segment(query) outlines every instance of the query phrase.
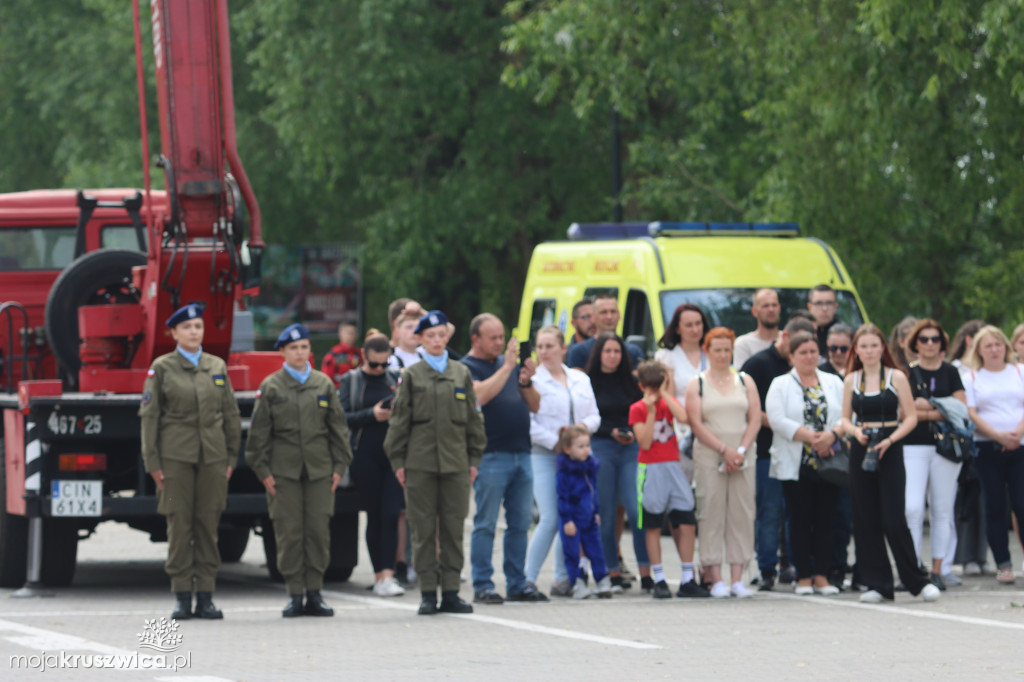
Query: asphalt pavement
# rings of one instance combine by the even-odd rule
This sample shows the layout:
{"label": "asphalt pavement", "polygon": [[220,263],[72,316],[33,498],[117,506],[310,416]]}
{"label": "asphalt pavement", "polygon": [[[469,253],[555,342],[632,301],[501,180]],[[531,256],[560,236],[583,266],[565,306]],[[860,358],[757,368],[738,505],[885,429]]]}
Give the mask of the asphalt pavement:
{"label": "asphalt pavement", "polygon": [[[224,621],[168,622],[173,600],[162,566],[167,545],[150,543],[145,535],[121,525],[107,523],[79,547],[79,565],[73,587],[52,590],[53,596],[26,599],[10,598],[14,590],[0,590],[0,680],[160,680],[191,681],[479,679],[504,680],[624,680],[681,679],[836,680],[891,679],[909,680],[1024,679],[1024,576],[1020,546],[1012,540],[1017,585],[1000,587],[993,576],[965,577],[963,586],[947,590],[935,604],[901,593],[892,604],[862,605],[851,592],[835,597],[797,597],[785,586],[749,599],[655,601],[635,588],[610,600],[555,599],[541,604],[476,605],[474,615],[417,616],[418,595],[414,590],[399,598],[378,598],[365,589],[373,580],[365,547],[350,582],[329,584],[323,594],[336,611],[335,618],[282,619],[285,589],[267,578],[260,537],[252,536],[242,561],[222,567],[215,600],[225,613]],[[495,549],[498,589],[502,593],[500,531]],[[542,589],[551,585],[551,556],[539,580]],[[679,580],[679,563],[666,561],[668,578]],[[470,601],[472,586],[466,582],[461,595]],[[664,557],[675,556],[665,538]],[[470,524],[467,520],[465,542],[468,557]],[[180,665],[177,671],[151,667]],[[627,564],[635,566],[627,548]]]}

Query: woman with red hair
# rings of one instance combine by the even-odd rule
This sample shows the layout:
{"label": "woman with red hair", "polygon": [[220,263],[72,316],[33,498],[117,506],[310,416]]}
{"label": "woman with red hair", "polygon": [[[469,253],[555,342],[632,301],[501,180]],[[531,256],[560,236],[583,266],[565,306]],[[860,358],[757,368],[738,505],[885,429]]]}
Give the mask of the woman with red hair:
{"label": "woman with red hair", "polygon": [[[761,404],[754,380],[731,367],[735,334],[727,328],[718,327],[708,331],[704,338],[703,348],[708,358],[709,368],[690,380],[687,387],[685,407],[694,436],[694,471],[700,538],[700,559],[707,579],[713,582],[710,595],[714,598],[753,596],[742,580],[742,570],[754,555],[756,456],[755,440],[761,424]],[[722,580],[721,565],[726,562],[731,566],[731,588]]]}

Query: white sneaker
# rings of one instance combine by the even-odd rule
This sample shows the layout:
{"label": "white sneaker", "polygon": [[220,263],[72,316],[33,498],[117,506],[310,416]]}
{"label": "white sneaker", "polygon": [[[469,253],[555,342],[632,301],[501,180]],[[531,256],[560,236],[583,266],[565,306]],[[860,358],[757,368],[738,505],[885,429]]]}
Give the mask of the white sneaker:
{"label": "white sneaker", "polygon": [[610,577],[607,575],[598,582],[595,587],[594,594],[599,598],[611,598],[614,591],[612,586]]}
{"label": "white sneaker", "polygon": [[925,602],[933,602],[939,599],[941,592],[937,586],[931,582],[925,585],[920,594]]}
{"label": "white sneaker", "polygon": [[394,577],[387,577],[376,583],[373,587],[374,594],[381,597],[399,596],[404,595],[405,591]]}
{"label": "white sneaker", "polygon": [[740,599],[751,598],[753,594],[744,584],[743,582],[737,582],[732,584],[730,591],[731,595]]}
{"label": "white sneaker", "polygon": [[982,569],[980,565],[976,562],[968,562],[964,567],[963,574],[969,576],[975,576],[982,575]]}
{"label": "white sneaker", "polygon": [[823,596],[834,596],[839,594],[839,589],[833,585],[830,584],[822,587],[814,586],[813,591],[817,594]]}
{"label": "white sneaker", "polygon": [[963,583],[959,577],[952,573],[950,573],[941,575],[942,582],[948,587],[954,587],[961,586]]}
{"label": "white sneaker", "polygon": [[588,598],[591,594],[590,590],[586,584],[579,578],[572,587],[572,598],[575,599],[580,600]]}
{"label": "white sneaker", "polygon": [[814,587],[809,585],[797,585],[794,589],[794,594],[800,596],[808,596],[814,594]]}
{"label": "white sneaker", "polygon": [[[878,592],[874,590],[870,590],[864,593],[859,598],[860,603],[877,604],[881,603],[883,599],[882,595]],[[937,593],[938,589],[932,586]]]}
{"label": "white sneaker", "polygon": [[717,581],[712,587],[710,591],[711,597],[717,599],[728,598],[730,595],[730,588],[722,581]]}

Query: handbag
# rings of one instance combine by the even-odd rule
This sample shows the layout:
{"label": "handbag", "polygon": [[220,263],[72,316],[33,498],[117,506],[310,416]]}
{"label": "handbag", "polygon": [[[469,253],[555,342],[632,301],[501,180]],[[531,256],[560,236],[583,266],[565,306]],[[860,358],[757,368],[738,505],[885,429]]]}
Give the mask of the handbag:
{"label": "handbag", "polygon": [[816,472],[819,477],[826,482],[841,487],[848,487],[850,475],[850,451],[847,437],[839,437],[832,446],[832,455],[828,457],[822,457],[815,453],[817,464]]}

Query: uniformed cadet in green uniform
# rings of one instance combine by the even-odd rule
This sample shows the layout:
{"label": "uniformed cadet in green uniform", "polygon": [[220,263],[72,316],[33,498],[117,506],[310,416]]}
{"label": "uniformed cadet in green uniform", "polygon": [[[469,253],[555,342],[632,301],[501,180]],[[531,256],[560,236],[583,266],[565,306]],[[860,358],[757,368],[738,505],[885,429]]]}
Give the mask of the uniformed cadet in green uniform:
{"label": "uniformed cadet in green uniform", "polygon": [[[463,542],[464,521],[468,514],[470,489],[486,444],[486,437],[469,370],[463,363],[449,361],[446,345],[449,337],[446,315],[434,309],[423,316],[415,329],[423,360],[403,370],[384,446],[398,480],[405,487],[406,504],[413,545],[413,563],[418,574],[422,596],[419,615],[431,615],[438,612],[471,613],[473,607],[458,597],[460,574],[464,563]],[[440,546],[440,579],[442,596],[439,608],[437,601],[438,571],[438,541]]]}
{"label": "uniformed cadet in green uniform", "polygon": [[[179,620],[193,617],[219,620],[224,615],[211,601],[220,560],[217,542],[219,521],[226,504],[227,487],[240,447],[241,427],[238,407],[227,372],[226,364],[221,358],[202,352],[204,305],[195,302],[179,309],[166,322],[177,345],[176,350],[157,358],[148,371],[140,406],[142,452],[145,468],[156,482],[159,513],[167,517],[168,555],[165,567],[178,602],[171,618]],[[196,607],[192,609],[192,591],[196,593]]]}
{"label": "uniformed cadet in green uniform", "polygon": [[274,346],[284,357],[283,368],[264,379],[260,386],[251,422],[246,450],[246,460],[266,489],[269,509],[277,544],[277,565],[286,583],[289,600],[282,613],[283,617],[310,616],[334,616],[333,610],[324,603],[320,592],[330,557],[330,520],[334,510],[334,493],[352,459],[347,425],[332,379],[311,367],[309,332],[302,324],[292,324],[282,332]]}

